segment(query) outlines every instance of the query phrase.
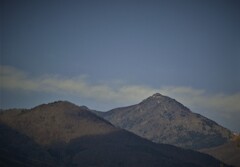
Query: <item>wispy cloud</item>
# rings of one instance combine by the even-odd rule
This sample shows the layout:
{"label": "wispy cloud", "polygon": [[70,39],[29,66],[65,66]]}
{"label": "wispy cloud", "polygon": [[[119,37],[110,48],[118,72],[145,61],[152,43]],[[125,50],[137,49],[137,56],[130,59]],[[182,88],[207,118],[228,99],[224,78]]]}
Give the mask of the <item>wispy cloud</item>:
{"label": "wispy cloud", "polygon": [[59,94],[72,95],[78,96],[104,102],[112,102],[122,104],[130,104],[137,103],[149,96],[157,92],[171,97],[176,99],[185,105],[193,109],[197,108],[201,108],[210,112],[217,112],[223,116],[226,115],[240,113],[240,92],[236,92],[235,94],[225,94],[223,93],[211,94],[203,90],[196,89],[189,87],[169,86],[157,88],[153,88],[148,86],[140,85],[129,85],[121,83],[108,82],[112,84],[95,83],[95,84],[89,82],[86,77],[82,76],[75,77],[69,78],[54,75],[36,76],[34,77],[29,75],[25,72],[15,68],[7,66],[0,66],[0,78],[1,82],[0,89],[5,90],[21,90],[28,91],[47,92]]}
{"label": "wispy cloud", "polygon": [[6,66],[0,66],[0,73],[1,83],[0,88],[7,90],[23,90],[28,91],[49,92],[61,94],[67,94],[71,95],[72,94],[84,97],[102,101],[123,101],[128,102],[126,101],[135,102],[141,100],[145,97],[149,96],[158,90],[144,86],[134,85],[129,85],[117,84],[112,85],[100,83],[98,84],[93,84],[89,82],[84,76],[79,76],[70,78],[66,78],[61,76],[52,75],[33,77],[24,72],[12,67]]}

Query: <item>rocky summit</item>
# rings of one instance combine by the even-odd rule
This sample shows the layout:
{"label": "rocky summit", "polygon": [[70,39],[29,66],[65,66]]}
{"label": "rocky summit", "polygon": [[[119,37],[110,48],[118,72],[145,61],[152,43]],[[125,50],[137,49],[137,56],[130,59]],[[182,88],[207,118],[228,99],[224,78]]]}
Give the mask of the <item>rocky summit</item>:
{"label": "rocky summit", "polygon": [[97,114],[101,116],[105,119],[109,121],[116,126],[120,127],[152,141],[158,143],[164,143],[191,149],[198,149],[216,146],[226,143],[230,139],[232,134],[231,131],[219,125],[215,122],[199,114],[194,113],[189,109],[180,103],[173,99],[169,97],[157,93],[144,100],[138,104],[126,107],[117,108],[106,112],[97,112]]}

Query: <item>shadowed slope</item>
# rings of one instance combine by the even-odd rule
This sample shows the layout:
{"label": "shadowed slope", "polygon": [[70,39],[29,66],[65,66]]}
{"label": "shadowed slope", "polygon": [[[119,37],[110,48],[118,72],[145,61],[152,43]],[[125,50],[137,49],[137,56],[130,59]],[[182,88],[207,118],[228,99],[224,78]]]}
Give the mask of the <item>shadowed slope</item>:
{"label": "shadowed slope", "polygon": [[56,162],[47,151],[28,137],[7,126],[0,123],[0,166],[5,167],[5,166],[10,167],[24,167],[29,166],[42,167],[40,166],[50,167],[57,166]]}
{"label": "shadowed slope", "polygon": [[228,164],[238,167],[240,167],[240,136],[238,135],[236,135],[232,140],[227,143],[216,147],[200,150],[201,152],[206,153],[215,157]]}
{"label": "shadowed slope", "polygon": [[108,134],[82,137],[77,139],[72,140],[65,148],[65,153],[77,153],[71,157],[72,161],[69,161],[74,164],[82,164],[84,166],[90,163],[94,166],[110,167],[115,166],[137,166],[141,167],[148,166],[146,167],[155,166],[183,166],[187,167],[202,166],[207,167],[224,165],[219,161],[213,158],[195,151],[182,149],[171,145],[159,144],[153,143],[145,139],[139,137],[129,132],[123,130],[119,131],[116,131]]}

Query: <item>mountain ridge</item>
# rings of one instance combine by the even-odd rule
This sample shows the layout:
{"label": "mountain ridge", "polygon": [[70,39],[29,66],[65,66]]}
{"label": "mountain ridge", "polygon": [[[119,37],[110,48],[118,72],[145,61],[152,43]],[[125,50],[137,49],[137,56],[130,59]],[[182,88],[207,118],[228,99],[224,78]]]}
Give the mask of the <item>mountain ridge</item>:
{"label": "mountain ridge", "polygon": [[[12,148],[12,143],[10,139],[14,139],[18,141],[18,137],[25,139],[37,144],[37,146],[30,147],[26,150],[34,149],[38,154],[38,148],[44,152],[50,156],[49,162],[53,162],[53,166],[66,166],[70,167],[83,166],[88,167],[92,166],[105,167],[119,166],[128,167],[136,166],[143,167],[159,166],[170,167],[177,166],[202,167],[226,165],[213,157],[195,151],[187,150],[173,146],[161,144],[157,144],[136,135],[132,133],[115,127],[111,124],[93,113],[85,107],[80,107],[71,103],[65,102],[56,102],[47,104],[40,105],[31,109],[25,110],[11,110],[0,113],[0,123],[11,128],[0,129],[3,133],[9,134],[2,138],[6,144],[0,146],[0,152],[4,147]],[[25,163],[32,164],[24,159],[17,157],[20,163],[14,164],[11,166],[20,166]],[[0,163],[8,162],[5,156],[0,159]],[[23,148],[27,147],[23,141],[17,146]],[[15,149],[9,149],[12,155]],[[20,137],[25,134],[27,137]],[[42,166],[40,164],[34,166]],[[14,130],[12,134],[11,129]],[[20,136],[16,134],[22,134]]]}

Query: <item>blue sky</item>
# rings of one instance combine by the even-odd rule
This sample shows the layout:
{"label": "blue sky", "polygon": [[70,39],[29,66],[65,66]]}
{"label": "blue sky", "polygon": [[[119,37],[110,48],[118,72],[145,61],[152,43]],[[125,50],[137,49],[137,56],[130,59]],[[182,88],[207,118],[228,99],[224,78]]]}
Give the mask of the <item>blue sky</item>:
{"label": "blue sky", "polygon": [[231,129],[240,131],[240,85],[240,3],[236,0],[174,0],[156,1],[152,0],[138,1],[128,0],[94,1],[68,0],[33,1],[1,0],[1,43],[0,75],[1,83],[0,88],[1,108],[25,107],[29,108],[42,103],[46,103],[57,100],[68,100],[80,105],[86,105],[91,108],[105,111],[117,107],[137,103],[156,92],[164,94],[176,99],[194,111],[206,116]]}

